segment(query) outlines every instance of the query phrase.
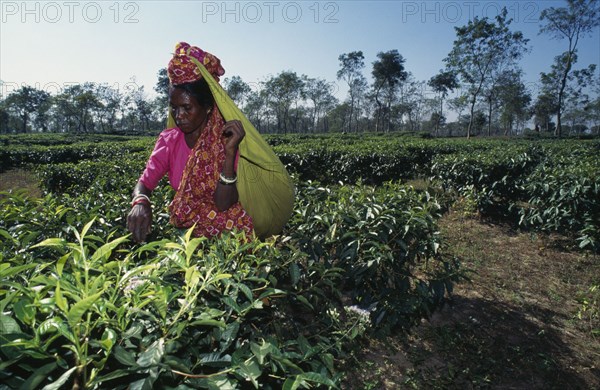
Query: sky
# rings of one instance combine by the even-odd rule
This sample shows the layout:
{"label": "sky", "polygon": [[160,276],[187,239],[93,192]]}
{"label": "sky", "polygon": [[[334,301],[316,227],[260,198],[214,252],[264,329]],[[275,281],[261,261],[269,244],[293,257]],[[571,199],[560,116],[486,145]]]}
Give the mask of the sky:
{"label": "sky", "polygon": [[[315,78],[322,78],[334,83],[337,97],[344,99],[347,89],[343,82],[336,80],[340,54],[361,50],[365,58],[364,74],[369,79],[377,53],[396,49],[406,59],[405,68],[418,80],[428,80],[444,67],[443,60],[451,50],[455,35],[454,27],[466,25],[474,16],[494,18],[504,5],[513,21],[512,28],[523,32],[532,51],[521,60],[527,84],[535,94],[540,71],[548,72],[555,56],[567,49],[567,40],[552,40],[548,35],[539,35],[539,15],[544,8],[566,6],[566,1],[304,1],[115,1],[10,1],[0,0],[0,93],[3,98],[24,84],[43,89],[53,94],[70,84],[88,82],[104,83],[122,90],[142,87],[152,95],[159,69],[166,67],[177,42],[185,41],[219,57],[226,71],[225,78],[237,75],[252,86],[267,78],[289,70]],[[600,29],[596,29],[593,34],[580,40],[578,69],[593,63],[600,65]]]}

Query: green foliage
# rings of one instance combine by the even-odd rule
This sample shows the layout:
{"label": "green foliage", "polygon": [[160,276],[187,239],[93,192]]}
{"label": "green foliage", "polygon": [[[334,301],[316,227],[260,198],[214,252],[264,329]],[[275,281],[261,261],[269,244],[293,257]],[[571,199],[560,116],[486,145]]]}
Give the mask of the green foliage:
{"label": "green foliage", "polygon": [[122,156],[117,159],[109,158],[103,158],[95,160],[86,160],[76,163],[61,163],[38,165],[35,169],[43,187],[46,191],[59,194],[66,193],[75,196],[89,191],[96,192],[118,192],[125,188],[131,187],[132,183],[136,182],[144,168],[148,153],[136,153]]}
{"label": "green foliage", "polygon": [[523,188],[528,197],[526,206],[519,209],[520,217],[520,223],[525,226],[532,227],[545,231],[564,231],[576,233],[580,248],[600,249],[600,162],[597,155],[593,156],[584,156],[575,159],[567,155],[558,155],[546,164],[542,164],[529,176],[527,181],[523,184]]}
{"label": "green foliage", "polygon": [[[103,158],[115,161],[136,152],[144,152],[148,155],[152,149],[152,142],[150,138],[133,139],[126,137],[93,136],[88,139],[81,139],[79,143],[76,136],[71,139],[64,139],[55,135],[51,135],[46,139],[39,135],[33,137],[33,142],[28,144],[23,141],[28,138],[21,136],[5,136],[0,139],[0,145],[4,145],[0,149],[0,172],[15,167],[31,164],[77,163],[83,160],[90,160]],[[101,139],[107,138],[106,142],[96,143],[93,139]]]}
{"label": "green foliage", "polygon": [[598,159],[599,143],[578,141],[541,141],[534,144],[501,144],[494,148],[477,152],[467,151],[433,157],[432,177],[440,182],[447,189],[451,189],[476,202],[479,212],[485,215],[499,216],[523,228],[573,235],[580,247],[596,251],[600,250],[600,164]]}
{"label": "green foliage", "polygon": [[[308,383],[320,383],[334,388],[333,364],[336,342],[348,337],[327,330],[342,323],[326,319],[328,311],[322,305],[313,320],[327,324],[302,327],[295,321],[287,292],[276,287],[277,283],[285,283],[289,262],[274,242],[247,241],[240,235],[225,235],[218,240],[191,237],[191,230],[175,240],[163,240],[132,248],[127,246],[127,235],[104,241],[92,233],[93,219],[79,231],[69,229],[69,235],[76,239],[49,238],[29,248],[36,259],[34,263],[24,263],[21,255],[15,254],[0,271],[3,287],[0,296],[2,307],[2,338],[0,375],[10,388],[42,386],[57,388],[65,384],[87,388],[166,388],[186,385],[191,388],[237,388],[240,382],[277,388],[305,388]],[[317,284],[309,275],[296,286],[310,291],[310,284]],[[288,319],[296,328],[282,328],[278,318]],[[310,331],[315,326],[328,336]]]}
{"label": "green foliage", "polygon": [[[597,250],[600,237],[597,173],[597,154],[600,149],[598,141],[532,141],[474,140],[466,143],[462,140],[426,140],[379,134],[363,135],[339,135],[306,135],[272,136],[268,138],[283,162],[302,181],[317,180],[325,184],[356,183],[379,185],[391,180],[405,180],[428,176],[439,182],[447,190],[452,190],[475,202],[480,213],[494,217],[500,217],[524,228],[571,233],[582,248]],[[54,146],[29,148],[25,146],[7,148],[3,153],[28,162],[37,161],[36,170],[46,191],[54,193],[67,193],[74,197],[84,194],[106,193],[130,187],[138,178],[151,148],[152,138],[140,138],[117,143],[91,144],[87,143],[59,144],[53,135],[49,140]],[[42,144],[42,136],[33,137],[35,143]],[[10,140],[21,140],[18,136],[4,137]]]}
{"label": "green foliage", "polygon": [[454,189],[463,195],[467,194],[476,198],[479,209],[482,213],[500,212],[504,214],[508,211],[511,202],[524,197],[520,190],[522,182],[528,173],[536,166],[540,159],[538,148],[521,145],[515,145],[504,148],[494,148],[489,150],[460,152],[449,155],[434,156],[432,168],[433,178],[441,181],[445,188]]}
{"label": "green foliage", "polygon": [[[340,380],[333,362],[352,346],[350,341],[373,329],[388,331],[399,326],[409,327],[440,303],[446,288],[456,276],[432,265],[441,264],[435,218],[438,208],[434,200],[402,186],[340,188],[299,184],[298,204],[288,230],[279,239],[263,243],[229,235],[211,240],[180,236],[169,226],[165,211],[171,194],[164,186],[153,193],[156,220],[151,243],[139,247],[127,241],[123,218],[129,209],[128,195],[101,191],[100,185],[76,196],[55,194],[36,200],[17,194],[2,194],[0,209],[4,217],[0,223],[2,267],[0,271],[3,334],[0,346],[0,378],[11,388],[41,386],[52,388],[77,385],[83,388],[172,388],[183,385],[192,388],[237,388],[246,386],[272,388],[335,387]],[[318,256],[317,240],[323,239],[324,254]],[[394,292],[393,285],[403,285],[405,290]],[[381,290],[378,282],[390,284]]]}
{"label": "green foliage", "polygon": [[584,324],[594,336],[600,335],[600,284],[594,284],[585,291],[579,294],[578,295],[577,300],[580,306],[576,317],[584,323]]}
{"label": "green foliage", "polygon": [[410,187],[389,183],[382,187],[375,189],[361,185],[340,187],[335,189],[309,184],[300,188],[301,195],[289,228],[289,234],[296,239],[302,251],[307,253],[313,261],[323,263],[328,267],[337,267],[344,270],[344,283],[340,288],[354,303],[369,311],[375,325],[383,329],[391,329],[399,326],[408,328],[422,317],[428,317],[433,309],[442,304],[446,293],[451,294],[453,281],[458,280],[457,264],[439,254],[440,242],[436,221],[440,207],[427,193],[419,193]]}
{"label": "green foliage", "polygon": [[[276,152],[298,178],[297,201],[292,219],[281,236],[264,243],[229,234],[216,239],[193,239],[169,226],[167,208],[173,192],[164,182],[153,194],[155,223],[147,245],[129,243],[124,221],[130,206],[129,192],[142,170],[152,144],[151,138],[94,144],[49,139],[53,146],[11,146],[2,150],[11,165],[33,164],[47,195],[37,200],[18,194],[0,193],[0,361],[0,380],[11,388],[60,387],[101,388],[282,388],[335,387],[340,383],[334,362],[351,348],[351,341],[368,332],[386,333],[413,326],[441,305],[462,275],[457,261],[444,255],[436,221],[442,211],[438,200],[425,190],[418,191],[396,181],[428,175],[447,190],[463,194],[483,215],[501,215],[525,228],[572,233],[582,248],[597,250],[600,241],[598,141],[561,142],[447,141],[381,136],[271,136]],[[596,288],[581,296],[580,318],[595,322]],[[341,181],[357,184],[351,186],[335,184]]]}

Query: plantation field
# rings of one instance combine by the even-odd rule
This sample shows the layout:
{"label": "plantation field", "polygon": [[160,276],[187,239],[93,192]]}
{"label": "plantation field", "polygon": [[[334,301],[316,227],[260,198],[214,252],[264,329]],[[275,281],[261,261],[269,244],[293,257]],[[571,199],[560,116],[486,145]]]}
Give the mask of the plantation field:
{"label": "plantation field", "polygon": [[153,146],[154,138],[93,136],[77,138],[54,135],[0,136],[1,191],[24,187],[25,191],[0,193],[0,281],[0,381],[8,388],[58,388],[77,385],[81,388],[307,388],[311,386],[351,388],[552,388],[600,387],[599,360],[600,312],[600,140],[434,140],[387,135],[296,135],[267,137],[297,183],[297,200],[292,218],[281,236],[262,243],[231,235],[211,240],[184,237],[168,225],[167,207],[173,192],[164,182],[153,194],[155,224],[147,245],[130,243],[124,226],[132,189]]}

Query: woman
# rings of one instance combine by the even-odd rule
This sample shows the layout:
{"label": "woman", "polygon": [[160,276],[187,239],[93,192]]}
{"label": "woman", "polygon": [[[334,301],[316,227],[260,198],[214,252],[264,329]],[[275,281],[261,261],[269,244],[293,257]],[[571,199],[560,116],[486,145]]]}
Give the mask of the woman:
{"label": "woman", "polygon": [[293,188],[283,165],[253,127],[241,113],[218,84],[219,78],[225,73],[218,58],[200,49],[182,42],[176,45],[175,53],[168,66],[170,109],[169,127],[160,134],[148,163],[133,192],[132,208],[128,216],[128,227],[135,241],[142,242],[150,231],[152,222],[151,194],[162,177],[167,173],[171,185],[177,192],[169,208],[172,223],[179,228],[194,227],[195,236],[214,236],[225,230],[242,230],[249,233],[254,231],[260,238],[278,233],[290,216],[293,203]]}

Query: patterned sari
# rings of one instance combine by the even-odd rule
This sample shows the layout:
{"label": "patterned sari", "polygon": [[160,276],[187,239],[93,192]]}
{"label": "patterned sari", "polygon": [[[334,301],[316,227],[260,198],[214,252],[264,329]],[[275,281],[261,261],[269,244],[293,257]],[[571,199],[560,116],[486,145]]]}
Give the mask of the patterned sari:
{"label": "patterned sari", "polygon": [[214,195],[225,158],[225,152],[222,137],[222,131],[224,120],[216,106],[212,112],[207,124],[193,148],[184,170],[179,189],[169,207],[170,213],[170,223],[179,228],[189,228],[195,225],[194,236],[215,236],[223,231],[236,229],[251,233],[253,229],[253,220],[238,201],[225,211],[218,211],[214,201]]}
{"label": "patterned sari", "polygon": [[[285,167],[256,129],[239,109],[219,84],[219,77],[225,73],[218,58],[184,42],[177,43],[174,57],[168,67],[170,81],[175,84],[193,81],[203,78],[207,81],[216,104],[208,124],[195,146],[186,166],[179,189],[170,207],[171,215],[171,223],[180,228],[190,227],[196,224],[195,235],[213,236],[224,230],[239,229],[248,232],[252,231],[260,240],[280,233],[292,214],[295,195],[294,185]],[[240,201],[223,213],[216,209],[213,198],[224,158],[224,153],[220,131],[224,121],[239,120],[245,131],[245,136],[239,145],[239,155],[236,186]],[[169,113],[167,128],[175,127],[173,116]]]}

